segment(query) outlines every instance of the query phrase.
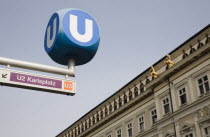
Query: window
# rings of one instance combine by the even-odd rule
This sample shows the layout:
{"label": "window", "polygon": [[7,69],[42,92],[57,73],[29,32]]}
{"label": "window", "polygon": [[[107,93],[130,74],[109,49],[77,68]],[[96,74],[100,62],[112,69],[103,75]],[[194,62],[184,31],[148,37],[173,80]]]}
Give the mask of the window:
{"label": "window", "polygon": [[117,108],[117,103],[115,99],[114,104],[114,110],[118,109]]}
{"label": "window", "polygon": [[128,130],[128,137],[132,137],[132,123],[129,123],[127,126],[127,130],[128,128],[127,132]]}
{"label": "window", "polygon": [[96,123],[94,114],[92,120],[93,124],[95,124]]}
{"label": "window", "polygon": [[84,127],[86,131],[87,127],[87,121],[85,121],[85,127]]}
{"label": "window", "polygon": [[136,86],[134,89],[134,96],[137,97],[138,95],[138,88]]}
{"label": "window", "polygon": [[123,106],[122,105],[122,100],[120,96],[119,98],[119,107]]}
{"label": "window", "polygon": [[78,133],[78,129],[76,127],[76,135],[80,134]]}
{"label": "window", "polygon": [[175,137],[169,133],[167,133],[165,137]]}
{"label": "window", "polygon": [[82,124],[81,128],[81,132],[85,131],[84,130],[84,125]]}
{"label": "window", "polygon": [[152,124],[155,124],[157,121],[157,113],[155,108],[151,110],[151,114]]}
{"label": "window", "polygon": [[91,119],[89,119],[89,123],[88,121],[89,124],[89,127],[91,127]]}
{"label": "window", "polygon": [[144,130],[144,118],[145,117],[141,116],[139,118],[139,128],[140,132]]}
{"label": "window", "polygon": [[185,135],[185,137],[193,137],[193,133],[188,133],[190,134]]}
{"label": "window", "polygon": [[186,58],[188,55],[185,51],[186,50],[183,50],[183,54],[182,59]]}
{"label": "window", "polygon": [[142,82],[140,85],[140,93],[143,93],[144,91],[144,84]]}
{"label": "window", "polygon": [[106,106],[105,108],[105,116],[109,115],[108,114],[108,111]]}
{"label": "window", "polygon": [[112,105],[110,103],[109,108],[109,113],[113,112],[112,111]]}
{"label": "window", "polygon": [[119,129],[117,131],[117,137],[122,137],[122,131],[123,130]]}
{"label": "window", "polygon": [[208,79],[207,75],[203,76],[202,78],[198,79],[198,85],[200,93],[200,95],[204,95],[206,93],[210,91]]}
{"label": "window", "polygon": [[77,131],[75,128],[74,133],[74,137],[76,137],[77,133],[76,135]]}
{"label": "window", "polygon": [[169,98],[170,97],[165,97],[167,98],[163,99],[163,104],[164,114],[168,114],[170,111]]}
{"label": "window", "polygon": [[190,54],[191,54],[196,51],[195,48],[192,47],[192,45],[190,45]]}
{"label": "window", "polygon": [[208,44],[210,40],[210,36],[209,38],[207,33],[206,35],[206,39],[205,44]]}
{"label": "window", "polygon": [[207,127],[203,128],[204,133],[203,131],[204,134],[204,137],[209,137],[210,135],[210,127]]}
{"label": "window", "polygon": [[100,113],[100,119],[103,119],[103,110],[101,110]]}
{"label": "window", "polygon": [[132,91],[129,91],[129,102],[132,98]]}
{"label": "window", "polygon": [[112,135],[110,134],[106,137],[112,137]]}
{"label": "window", "polygon": [[78,134],[80,134],[81,133],[80,126],[78,126]]}
{"label": "window", "polygon": [[128,95],[124,94],[124,104],[128,103],[127,102],[127,96]]}
{"label": "window", "polygon": [[146,75],[146,83],[147,85],[150,81],[148,77]]}
{"label": "window", "polygon": [[201,47],[205,45],[199,41],[201,40],[198,40],[198,44],[197,49],[201,48]]}
{"label": "window", "polygon": [[96,117],[98,123],[99,120],[99,116],[98,111]]}
{"label": "window", "polygon": [[179,91],[180,103],[182,105],[187,103],[187,98],[185,86],[183,89],[182,87]]}

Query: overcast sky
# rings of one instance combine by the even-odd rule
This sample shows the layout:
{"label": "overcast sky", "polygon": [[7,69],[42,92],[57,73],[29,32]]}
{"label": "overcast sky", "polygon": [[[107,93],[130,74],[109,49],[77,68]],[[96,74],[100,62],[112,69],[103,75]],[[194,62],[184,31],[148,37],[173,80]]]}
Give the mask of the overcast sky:
{"label": "overcast sky", "polygon": [[43,44],[45,31],[48,22],[52,14],[57,11],[64,8],[78,8],[87,12],[93,16],[97,22],[100,28],[101,42],[97,53],[93,60],[89,63],[76,68],[76,78],[71,78],[77,81],[77,92],[75,96],[68,96],[42,92],[1,86],[0,91],[0,137],[51,137],[55,136],[65,129],[83,115],[115,92],[161,58],[181,44],[193,35],[210,23],[209,10],[210,0],[152,0],[71,0],[0,0],[0,56],[10,58],[28,61],[60,67],[64,67],[53,62],[45,52]]}

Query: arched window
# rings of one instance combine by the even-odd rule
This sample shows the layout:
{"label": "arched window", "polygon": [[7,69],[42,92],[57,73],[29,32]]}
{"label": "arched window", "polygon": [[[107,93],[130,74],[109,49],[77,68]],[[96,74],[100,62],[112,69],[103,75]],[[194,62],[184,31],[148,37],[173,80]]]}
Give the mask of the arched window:
{"label": "arched window", "polygon": [[137,97],[138,95],[138,88],[136,86],[134,89],[134,96]]}
{"label": "arched window", "polygon": [[201,48],[201,47],[205,45],[199,41],[201,40],[198,40],[198,44],[197,49]]}
{"label": "arched window", "polygon": [[81,128],[81,132],[85,131],[84,130],[84,125],[82,123]]}
{"label": "arched window", "polygon": [[71,137],[75,136],[73,135],[73,131],[71,131],[70,136]]}
{"label": "arched window", "polygon": [[80,126],[78,126],[78,134],[80,134],[81,133]]}
{"label": "arched window", "polygon": [[164,136],[167,137],[172,137],[174,136],[169,133],[168,133]]}
{"label": "arched window", "polygon": [[102,120],[103,116],[103,110],[101,110],[100,113],[100,117]]}
{"label": "arched window", "polygon": [[130,89],[129,94],[129,102],[132,98],[132,91]]}
{"label": "arched window", "polygon": [[78,135],[78,130],[77,127],[75,133],[76,131],[76,135],[74,136]]}
{"label": "arched window", "polygon": [[91,119],[89,117],[89,122],[88,123],[90,128],[91,126]]}
{"label": "arched window", "polygon": [[124,103],[125,105],[128,101],[127,100],[127,96],[125,92],[124,95]]}
{"label": "arched window", "polygon": [[144,91],[144,85],[141,81],[140,83],[140,93],[143,93]]}
{"label": "arched window", "polygon": [[112,111],[112,104],[110,104],[109,107],[109,113],[113,112]]}
{"label": "arched window", "polygon": [[205,44],[209,43],[210,41],[210,36],[209,38],[208,34],[206,34],[206,39]]}
{"label": "arched window", "polygon": [[108,111],[106,105],[105,107],[105,116],[109,115],[108,114]]}
{"label": "arched window", "polygon": [[97,123],[99,120],[99,115],[97,111],[96,119],[97,117]]}
{"label": "arched window", "polygon": [[186,58],[188,55],[185,51],[186,50],[183,50],[183,54],[182,59]]}
{"label": "arched window", "polygon": [[94,114],[92,118],[93,124],[95,124],[96,123]]}
{"label": "arched window", "polygon": [[146,77],[146,83],[147,85],[150,81],[147,75]]}
{"label": "arched window", "polygon": [[76,137],[77,133],[76,135],[77,131],[75,128],[73,135],[74,133],[74,137]]}
{"label": "arched window", "polygon": [[122,105],[122,100],[120,96],[119,98],[119,107],[123,106]]}
{"label": "arched window", "polygon": [[191,54],[196,51],[195,48],[192,47],[192,45],[190,45],[190,54]]}
{"label": "arched window", "polygon": [[88,129],[87,128],[87,121],[85,119],[85,129],[84,130]]}
{"label": "arched window", "polygon": [[117,103],[115,99],[114,104],[114,110],[118,109],[117,108]]}

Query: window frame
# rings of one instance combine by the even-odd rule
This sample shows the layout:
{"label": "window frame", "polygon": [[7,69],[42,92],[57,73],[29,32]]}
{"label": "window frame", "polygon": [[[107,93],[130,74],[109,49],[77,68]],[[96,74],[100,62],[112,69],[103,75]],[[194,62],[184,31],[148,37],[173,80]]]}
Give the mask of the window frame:
{"label": "window frame", "polygon": [[[210,135],[210,125],[208,119],[207,122],[206,120],[204,124],[203,122],[201,127],[203,128],[201,128],[202,136],[205,137],[209,137]],[[205,134],[206,130],[205,132],[206,127],[207,129],[208,134]]]}
{"label": "window frame", "polygon": [[[145,129],[145,119],[144,114],[143,114],[139,116],[138,119],[138,126],[139,132],[143,132]],[[143,129],[141,129],[141,125],[143,122]],[[140,121],[141,117],[143,120],[144,121]]]}
{"label": "window frame", "polygon": [[[131,122],[129,122],[126,127],[127,127],[127,137],[132,137],[133,135],[133,123]],[[129,136],[129,129],[131,129],[131,136]],[[128,126],[131,125],[131,127]]]}
{"label": "window frame", "polygon": [[105,106],[104,113],[105,114],[104,117],[108,116],[108,110],[107,106]]}
{"label": "window frame", "polygon": [[123,100],[123,104],[124,106],[127,102],[128,104],[128,98],[126,93],[124,93]]}
{"label": "window frame", "polygon": [[[121,137],[122,137],[122,129],[120,128],[116,130],[116,137],[118,137],[119,134],[120,136]],[[117,132],[120,131],[120,133]]]}
{"label": "window frame", "polygon": [[[203,136],[205,137],[210,136],[210,126],[205,126],[207,127],[203,127],[202,131],[203,129]],[[204,129],[207,129],[208,134],[206,134],[206,130]]]}
{"label": "window frame", "polygon": [[[177,87],[177,92],[179,105],[180,107],[184,105],[188,104],[189,100],[188,94],[188,90],[186,85],[184,85],[180,86],[178,89]],[[184,93],[180,94],[181,89],[182,90],[185,89],[186,101],[183,105],[181,102],[181,97],[183,94]]]}
{"label": "window frame", "polygon": [[134,90],[134,98],[138,96],[139,94],[138,90],[139,92],[139,90],[135,85]]}
{"label": "window frame", "polygon": [[186,137],[188,136],[191,137],[188,135],[192,134],[192,137],[196,137],[195,136],[193,132],[188,132],[184,134],[183,137]]}
{"label": "window frame", "polygon": [[109,113],[110,115],[113,111],[113,107],[111,103],[109,105]]}
{"label": "window frame", "polygon": [[119,96],[118,102],[119,108],[123,105],[123,99],[120,97]]}
{"label": "window frame", "polygon": [[128,96],[130,102],[133,98],[133,92],[130,90],[129,89]]}
{"label": "window frame", "polygon": [[[157,111],[156,107],[152,107],[154,108],[150,109],[150,114],[151,120],[151,124],[154,125],[156,124],[157,120]],[[153,116],[155,116],[151,113],[154,111],[156,111],[156,122],[154,124],[153,121]]]}
{"label": "window frame", "polygon": [[118,104],[116,100],[114,100],[114,110],[113,111],[117,110],[118,108]]}
{"label": "window frame", "polygon": [[[204,73],[200,75],[196,78],[196,85],[198,93],[198,97],[200,97],[205,96],[205,95],[210,93],[210,80],[209,79],[210,77],[206,71],[205,73]],[[206,89],[204,85],[205,80],[204,82],[202,82],[202,84],[204,88],[204,92],[202,95],[199,87],[201,84],[200,85],[198,81],[200,80],[198,79],[202,79],[203,81],[203,79],[206,75],[207,76],[207,80],[209,88],[209,91],[206,91]]]}
{"label": "window frame", "polygon": [[[164,96],[161,100],[162,104],[162,109],[163,115],[166,115],[171,113],[171,106],[170,99],[169,95]],[[165,104],[164,106],[164,101],[167,97],[168,98],[169,110],[169,112],[167,113],[165,113],[165,106],[164,108]]]}
{"label": "window frame", "polygon": [[141,81],[140,86],[139,90],[140,88],[140,94],[144,92],[145,90],[145,86]]}
{"label": "window frame", "polygon": [[108,137],[112,137],[112,134],[111,133],[106,136]]}

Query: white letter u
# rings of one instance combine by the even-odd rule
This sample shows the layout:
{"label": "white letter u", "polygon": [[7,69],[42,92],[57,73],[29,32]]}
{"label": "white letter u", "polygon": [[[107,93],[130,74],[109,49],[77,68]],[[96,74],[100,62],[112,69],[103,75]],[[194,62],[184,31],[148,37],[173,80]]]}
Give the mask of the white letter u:
{"label": "white letter u", "polygon": [[56,33],[55,35],[56,31],[57,18],[56,17],[53,21],[53,34],[52,39],[50,39],[50,31],[52,31],[50,28],[50,25],[48,26],[47,31],[47,46],[49,49],[52,45],[55,39],[55,37]]}
{"label": "white letter u", "polygon": [[81,42],[87,42],[91,40],[93,36],[93,21],[88,19],[85,19],[85,34],[81,35],[80,33],[79,35],[78,28],[78,17],[74,15],[71,15],[70,13],[70,19],[69,17],[70,25],[70,32],[75,39]]}

